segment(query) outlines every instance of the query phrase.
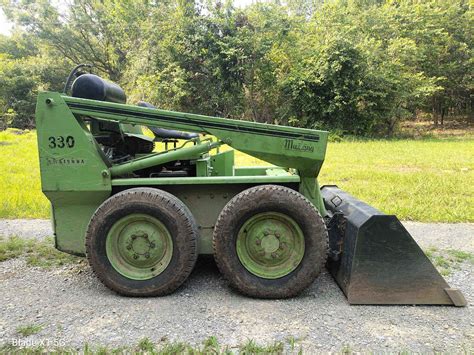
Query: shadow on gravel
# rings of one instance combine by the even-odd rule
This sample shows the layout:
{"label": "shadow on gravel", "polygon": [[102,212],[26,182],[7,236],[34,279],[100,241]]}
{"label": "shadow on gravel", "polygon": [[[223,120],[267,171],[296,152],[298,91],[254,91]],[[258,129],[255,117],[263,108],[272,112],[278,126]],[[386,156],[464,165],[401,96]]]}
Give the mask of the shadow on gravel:
{"label": "shadow on gravel", "polygon": [[212,255],[200,255],[197,261],[193,271],[190,277],[196,276],[196,274],[204,274],[208,276],[212,276],[220,278],[221,276],[214,258]]}

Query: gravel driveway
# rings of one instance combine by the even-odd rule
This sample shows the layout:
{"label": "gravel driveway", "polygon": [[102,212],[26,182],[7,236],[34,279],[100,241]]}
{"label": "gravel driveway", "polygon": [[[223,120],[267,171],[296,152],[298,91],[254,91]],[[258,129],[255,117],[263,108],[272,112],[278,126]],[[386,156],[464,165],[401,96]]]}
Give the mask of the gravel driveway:
{"label": "gravel driveway", "polygon": [[[474,266],[468,262],[461,263],[446,279],[451,286],[462,290],[469,304],[464,308],[432,306],[349,306],[338,286],[327,273],[323,273],[314,284],[298,298],[287,300],[260,300],[243,297],[230,290],[220,276],[211,258],[202,258],[187,282],[174,295],[158,298],[127,298],[118,296],[107,289],[95,278],[86,263],[47,270],[26,266],[22,259],[14,259],[0,263],[0,344],[15,342],[20,337],[16,332],[16,327],[31,324],[43,324],[43,330],[27,338],[30,344],[45,342],[82,348],[83,344],[117,346],[135,344],[145,336],[156,342],[165,339],[196,344],[214,334],[222,344],[233,345],[241,344],[250,338],[263,345],[296,337],[298,349],[301,344],[305,353],[334,351],[339,352],[345,347],[355,351],[404,351],[422,352],[443,351],[450,352],[473,351],[474,345]],[[403,223],[423,248],[453,249],[474,252],[474,224],[437,224]],[[40,237],[51,234],[49,221],[37,220],[0,220],[0,235],[18,235],[26,237]]]}

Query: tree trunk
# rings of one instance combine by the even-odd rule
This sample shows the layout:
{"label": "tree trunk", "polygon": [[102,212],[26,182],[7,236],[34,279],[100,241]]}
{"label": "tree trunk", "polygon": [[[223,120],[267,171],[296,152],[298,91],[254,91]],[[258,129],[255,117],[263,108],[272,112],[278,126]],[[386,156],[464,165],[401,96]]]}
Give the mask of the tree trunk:
{"label": "tree trunk", "polygon": [[432,109],[432,117],[433,121],[436,126],[438,125],[438,119],[437,106],[437,102],[435,98],[433,98]]}
{"label": "tree trunk", "polygon": [[432,115],[433,121],[436,126],[438,125],[438,115],[434,107],[432,110]]}

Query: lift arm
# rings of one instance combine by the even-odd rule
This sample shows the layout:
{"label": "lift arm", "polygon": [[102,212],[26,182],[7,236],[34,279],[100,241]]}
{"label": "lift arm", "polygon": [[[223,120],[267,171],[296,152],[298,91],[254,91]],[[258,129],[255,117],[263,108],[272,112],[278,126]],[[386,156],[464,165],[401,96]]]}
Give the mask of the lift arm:
{"label": "lift arm", "polygon": [[321,131],[236,120],[149,108],[143,107],[62,96],[58,98],[56,93],[48,93],[52,101],[50,105],[60,104],[62,100],[74,114],[90,116],[101,119],[123,123],[135,124],[200,133],[210,134],[237,150],[241,151],[275,165],[293,168],[306,172],[314,177],[317,176],[324,160],[327,142],[327,131]]}

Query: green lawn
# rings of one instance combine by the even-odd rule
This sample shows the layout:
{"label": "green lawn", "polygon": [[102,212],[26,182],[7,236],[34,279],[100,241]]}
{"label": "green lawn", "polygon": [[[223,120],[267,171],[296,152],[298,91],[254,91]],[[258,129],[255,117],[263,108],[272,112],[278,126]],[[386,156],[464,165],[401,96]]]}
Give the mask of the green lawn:
{"label": "green lawn", "polygon": [[2,172],[0,176],[1,195],[0,218],[49,218],[50,209],[48,201],[41,192],[39,166],[35,132],[28,132],[20,135],[21,131],[11,130],[0,132],[0,168]]}
{"label": "green lawn", "polygon": [[[467,136],[462,138],[411,140],[382,140],[329,143],[327,157],[320,176],[320,184],[335,184],[359,198],[388,214],[395,214],[403,220],[446,222],[474,222],[474,138]],[[0,210],[0,218],[46,218],[50,215],[48,203],[40,191],[39,171],[35,132],[20,133],[10,130],[5,132],[0,132],[0,159],[2,195]],[[261,163],[257,159],[238,153],[236,159],[237,165],[253,165]]]}
{"label": "green lawn", "polygon": [[362,200],[388,214],[395,214],[402,220],[445,222],[474,222],[474,138],[469,140],[411,140],[334,143],[329,145],[325,164],[321,173],[320,180],[321,184],[335,184]]}

